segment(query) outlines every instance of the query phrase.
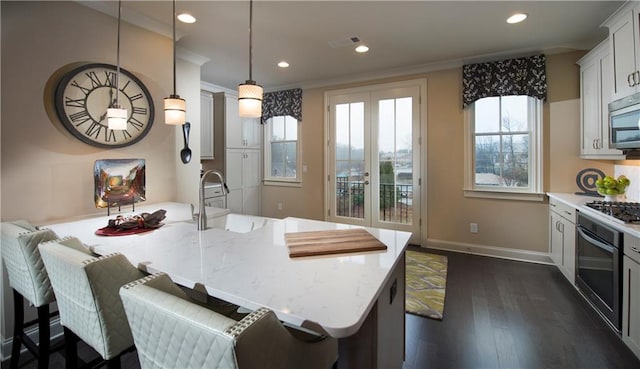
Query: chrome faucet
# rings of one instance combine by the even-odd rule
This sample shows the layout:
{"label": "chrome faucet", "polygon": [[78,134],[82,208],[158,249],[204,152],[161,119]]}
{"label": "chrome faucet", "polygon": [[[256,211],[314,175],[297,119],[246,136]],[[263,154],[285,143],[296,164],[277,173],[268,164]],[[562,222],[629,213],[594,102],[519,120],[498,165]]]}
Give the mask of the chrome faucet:
{"label": "chrome faucet", "polygon": [[[204,186],[206,179],[208,175],[213,174],[218,177],[222,192],[225,197],[229,192],[228,188],[225,182],[224,182],[222,174],[218,171],[214,170],[208,170],[203,173],[200,180],[199,197],[199,210],[197,222],[197,230],[203,230],[207,229],[207,219],[204,201]],[[225,199],[225,208],[227,205]]]}

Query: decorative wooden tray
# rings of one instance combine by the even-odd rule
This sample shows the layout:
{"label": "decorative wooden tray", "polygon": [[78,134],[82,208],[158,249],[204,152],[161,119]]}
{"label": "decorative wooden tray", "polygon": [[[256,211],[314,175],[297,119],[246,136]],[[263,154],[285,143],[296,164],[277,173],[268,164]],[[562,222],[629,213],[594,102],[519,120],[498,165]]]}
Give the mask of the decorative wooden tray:
{"label": "decorative wooden tray", "polygon": [[364,229],[344,229],[342,230],[334,230],[303,232],[289,233],[285,233],[285,241],[289,249],[289,256],[292,258],[297,257],[334,254],[358,252],[371,251],[386,250],[387,246],[381,242]]}

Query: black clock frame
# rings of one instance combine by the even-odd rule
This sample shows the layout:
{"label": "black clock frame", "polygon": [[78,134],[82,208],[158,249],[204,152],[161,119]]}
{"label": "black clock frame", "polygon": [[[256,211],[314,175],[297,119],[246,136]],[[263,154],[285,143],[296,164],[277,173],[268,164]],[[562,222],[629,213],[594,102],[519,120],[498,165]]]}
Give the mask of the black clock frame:
{"label": "black clock frame", "polygon": [[55,107],[57,115],[63,125],[74,137],[87,144],[95,147],[104,148],[120,148],[132,145],[142,140],[149,132],[154,122],[155,114],[155,110],[152,96],[144,83],[132,73],[120,67],[120,73],[125,75],[136,83],[144,93],[149,103],[149,120],[147,125],[141,133],[134,139],[121,144],[116,144],[112,145],[100,143],[90,139],[83,135],[75,129],[75,125],[67,117],[64,107],[64,92],[67,85],[73,78],[88,69],[97,68],[111,69],[116,73],[117,67],[113,65],[104,63],[89,63],[78,67],[68,72],[61,78],[56,87],[54,98],[55,102]]}

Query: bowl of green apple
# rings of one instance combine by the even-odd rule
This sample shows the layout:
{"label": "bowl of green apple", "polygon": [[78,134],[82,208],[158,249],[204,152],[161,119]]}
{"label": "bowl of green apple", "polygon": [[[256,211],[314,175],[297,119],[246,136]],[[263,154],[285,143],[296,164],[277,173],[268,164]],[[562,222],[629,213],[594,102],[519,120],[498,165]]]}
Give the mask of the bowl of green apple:
{"label": "bowl of green apple", "polygon": [[610,176],[606,176],[603,178],[598,178],[595,182],[597,193],[605,197],[604,201],[620,201],[624,199],[624,195],[628,186],[630,185],[630,181],[625,175],[621,175],[616,179]]}

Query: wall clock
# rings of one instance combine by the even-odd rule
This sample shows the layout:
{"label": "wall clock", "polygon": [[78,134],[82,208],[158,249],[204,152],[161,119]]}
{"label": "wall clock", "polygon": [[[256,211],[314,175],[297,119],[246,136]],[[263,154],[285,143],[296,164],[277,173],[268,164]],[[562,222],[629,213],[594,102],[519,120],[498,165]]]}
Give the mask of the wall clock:
{"label": "wall clock", "polygon": [[[141,140],[150,131],[154,118],[154,107],[152,98],[148,90],[142,82],[130,72],[120,68],[119,90],[116,89],[116,66],[105,64],[94,63],[83,65],[74,69],[64,75],[58,84],[55,93],[55,104],[57,115],[66,129],[81,141],[90,145],[103,148],[117,148],[131,145]],[[112,130],[107,128],[106,110],[116,101],[116,92],[119,96],[119,104],[128,111],[127,130]]]}

